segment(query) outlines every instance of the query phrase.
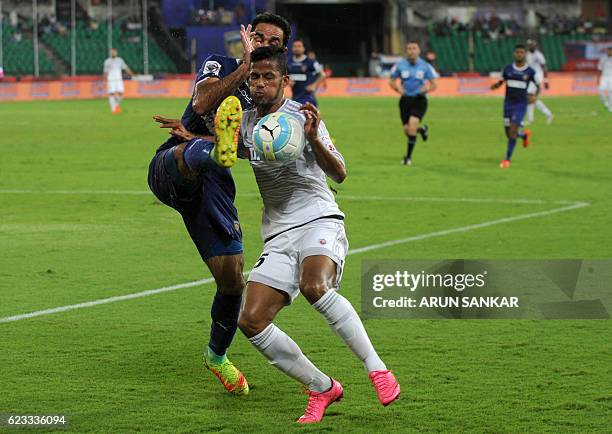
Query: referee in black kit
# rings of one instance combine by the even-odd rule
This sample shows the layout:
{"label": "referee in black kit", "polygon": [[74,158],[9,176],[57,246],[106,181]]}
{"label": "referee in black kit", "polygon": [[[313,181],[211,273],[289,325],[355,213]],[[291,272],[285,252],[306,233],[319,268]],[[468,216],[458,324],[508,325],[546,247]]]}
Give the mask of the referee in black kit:
{"label": "referee in black kit", "polygon": [[[409,41],[406,46],[407,58],[400,61],[392,68],[389,85],[401,95],[400,104],[400,114],[404,132],[408,138],[407,152],[402,161],[404,165],[412,165],[412,155],[416,142],[417,132],[421,135],[425,142],[428,137],[428,125],[419,126],[427,110],[428,103],[426,94],[436,89],[436,79],[438,75],[432,66],[420,57],[420,48],[417,41]],[[401,87],[398,82],[398,78],[401,82]]]}

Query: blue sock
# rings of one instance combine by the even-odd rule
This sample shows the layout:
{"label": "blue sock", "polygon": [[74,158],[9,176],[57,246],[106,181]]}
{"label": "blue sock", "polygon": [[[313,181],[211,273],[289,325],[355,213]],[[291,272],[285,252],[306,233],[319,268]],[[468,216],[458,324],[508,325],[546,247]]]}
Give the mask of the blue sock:
{"label": "blue sock", "polygon": [[516,138],[509,138],[508,141],[506,155],[506,160],[511,160],[512,154],[516,145]]}
{"label": "blue sock", "polygon": [[518,137],[520,138],[524,138],[525,136],[525,132],[523,131],[518,131]]}
{"label": "blue sock", "polygon": [[208,345],[209,349],[217,355],[223,357],[226,353],[227,349],[230,345],[237,329],[237,323],[242,301],[242,296],[224,295],[217,289],[211,309],[211,314],[212,322],[211,327],[210,340]]}
{"label": "blue sock", "polygon": [[200,138],[189,140],[183,152],[183,157],[189,169],[195,172],[199,172],[207,168],[214,167],[216,164],[212,158],[211,153],[214,147],[214,143]]}

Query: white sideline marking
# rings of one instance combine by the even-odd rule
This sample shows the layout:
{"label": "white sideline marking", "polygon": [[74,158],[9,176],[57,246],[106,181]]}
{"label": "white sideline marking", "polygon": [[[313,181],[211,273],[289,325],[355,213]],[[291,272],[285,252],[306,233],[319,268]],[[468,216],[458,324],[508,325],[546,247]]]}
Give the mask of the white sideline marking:
{"label": "white sideline marking", "polygon": [[174,291],[179,289],[203,285],[214,282],[213,277],[199,280],[150,290],[146,290],[141,292],[105,298],[81,303],[36,311],[29,313],[0,318],[0,323],[12,322],[29,318],[83,308],[89,307],[121,301],[139,298],[161,293]]}
{"label": "white sideline marking", "polygon": [[481,228],[522,220],[564,212],[584,207],[591,205],[586,202],[576,202],[571,205],[544,211],[536,212],[498,219],[471,225],[428,233],[405,238],[398,239],[350,250],[349,254],[356,254],[391,246],[436,237],[445,236],[451,234],[465,232]]}
{"label": "white sideline marking", "polygon": [[[387,201],[420,201],[443,202],[491,203],[526,204],[573,204],[577,201],[563,200],[522,199],[473,198],[417,197],[393,197],[370,195],[363,196],[359,195],[349,195],[340,193],[337,199],[358,200]],[[22,189],[0,189],[0,194],[10,194],[75,195],[148,195],[154,196],[150,191],[128,190],[44,190]],[[247,197],[260,197],[259,193],[238,193],[238,197],[242,196]]]}
{"label": "white sideline marking", "polygon": [[[590,205],[590,203],[584,202],[574,202],[571,205],[553,209],[497,219],[485,222],[444,230],[432,232],[371,245],[355,249],[350,250],[347,255],[352,255],[396,245],[422,240],[429,238],[444,236],[455,233],[460,233],[482,228],[510,222],[551,215],[585,207]],[[70,305],[53,308],[1,318],[0,319],[0,324],[18,321],[44,315],[62,312],[121,301],[145,297],[151,295],[178,290],[184,288],[198,286],[214,282],[213,278],[199,280],[125,295],[106,298]]]}

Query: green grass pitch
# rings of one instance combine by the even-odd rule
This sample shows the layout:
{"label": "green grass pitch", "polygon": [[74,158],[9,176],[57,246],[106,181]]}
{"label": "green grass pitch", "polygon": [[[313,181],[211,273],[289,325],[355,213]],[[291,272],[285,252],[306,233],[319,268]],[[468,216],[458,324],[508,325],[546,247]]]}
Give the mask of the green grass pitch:
{"label": "green grass pitch", "polygon": [[[331,407],[322,425],[301,428],[292,422],[301,414],[307,400],[300,387],[268,364],[239,333],[229,353],[253,386],[247,399],[230,397],[202,366],[200,353],[207,340],[212,283],[139,298],[0,324],[0,413],[65,413],[71,420],[67,432],[281,432],[298,431],[389,432],[440,431],[497,432],[609,432],[611,418],[611,326],[609,321],[464,321],[368,320],[365,325],[377,349],[402,384],[402,397],[389,408],[381,407],[362,367],[302,298],[280,314],[277,322],[315,363],[345,384],[345,400]],[[412,168],[399,165],[405,147],[395,99],[322,99],[322,115],[347,162],[348,178],[338,189],[337,199],[344,212],[351,249],[518,216],[537,214],[490,226],[439,234],[349,256],[341,292],[359,307],[360,260],[368,258],[611,258],[612,118],[595,97],[545,98],[556,115],[554,124],[546,127],[540,114],[533,128],[533,144],[527,149],[517,148],[511,169],[503,171],[497,166],[505,151],[500,99],[470,98],[432,98],[426,120],[432,130],[428,143],[418,142]],[[166,135],[150,120],[153,113],[179,117],[185,100],[125,100],[123,114],[111,116],[106,101],[3,103],[0,108],[0,318],[209,278],[177,214],[157,202],[148,191],[145,178],[149,160]],[[250,167],[240,161],[233,170],[238,190],[237,205],[245,234],[245,269],[249,269],[260,253],[261,203]],[[587,202],[589,206],[547,214],[537,213],[562,207],[557,201]]]}

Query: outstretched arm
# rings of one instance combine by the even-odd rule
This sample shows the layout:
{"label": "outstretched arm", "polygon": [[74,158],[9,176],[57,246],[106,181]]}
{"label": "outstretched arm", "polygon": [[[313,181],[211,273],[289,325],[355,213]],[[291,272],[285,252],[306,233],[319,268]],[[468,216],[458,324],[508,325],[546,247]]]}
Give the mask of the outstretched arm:
{"label": "outstretched arm", "polygon": [[253,49],[251,41],[251,24],[246,28],[241,24],[241,37],[244,50],[243,60],[240,66],[233,72],[227,76],[220,79],[213,77],[200,81],[196,86],[194,91],[192,107],[194,112],[201,116],[215,109],[221,102],[226,97],[233,94],[236,90],[248,77],[250,66],[250,56]]}
{"label": "outstretched arm", "polygon": [[317,163],[328,177],[337,183],[342,183],[346,177],[346,170],[343,161],[331,152],[320,139],[318,135],[318,131],[320,122],[320,115],[316,107],[310,103],[306,103],[300,109],[306,118],[304,129],[306,138],[312,149]]}
{"label": "outstretched arm", "polygon": [[188,141],[194,138],[202,138],[210,141],[214,141],[214,137],[210,136],[205,136],[199,135],[192,133],[187,130],[179,119],[166,118],[158,115],[154,115],[153,119],[160,124],[159,128],[165,128],[170,129],[169,134],[170,134],[184,141]]}

